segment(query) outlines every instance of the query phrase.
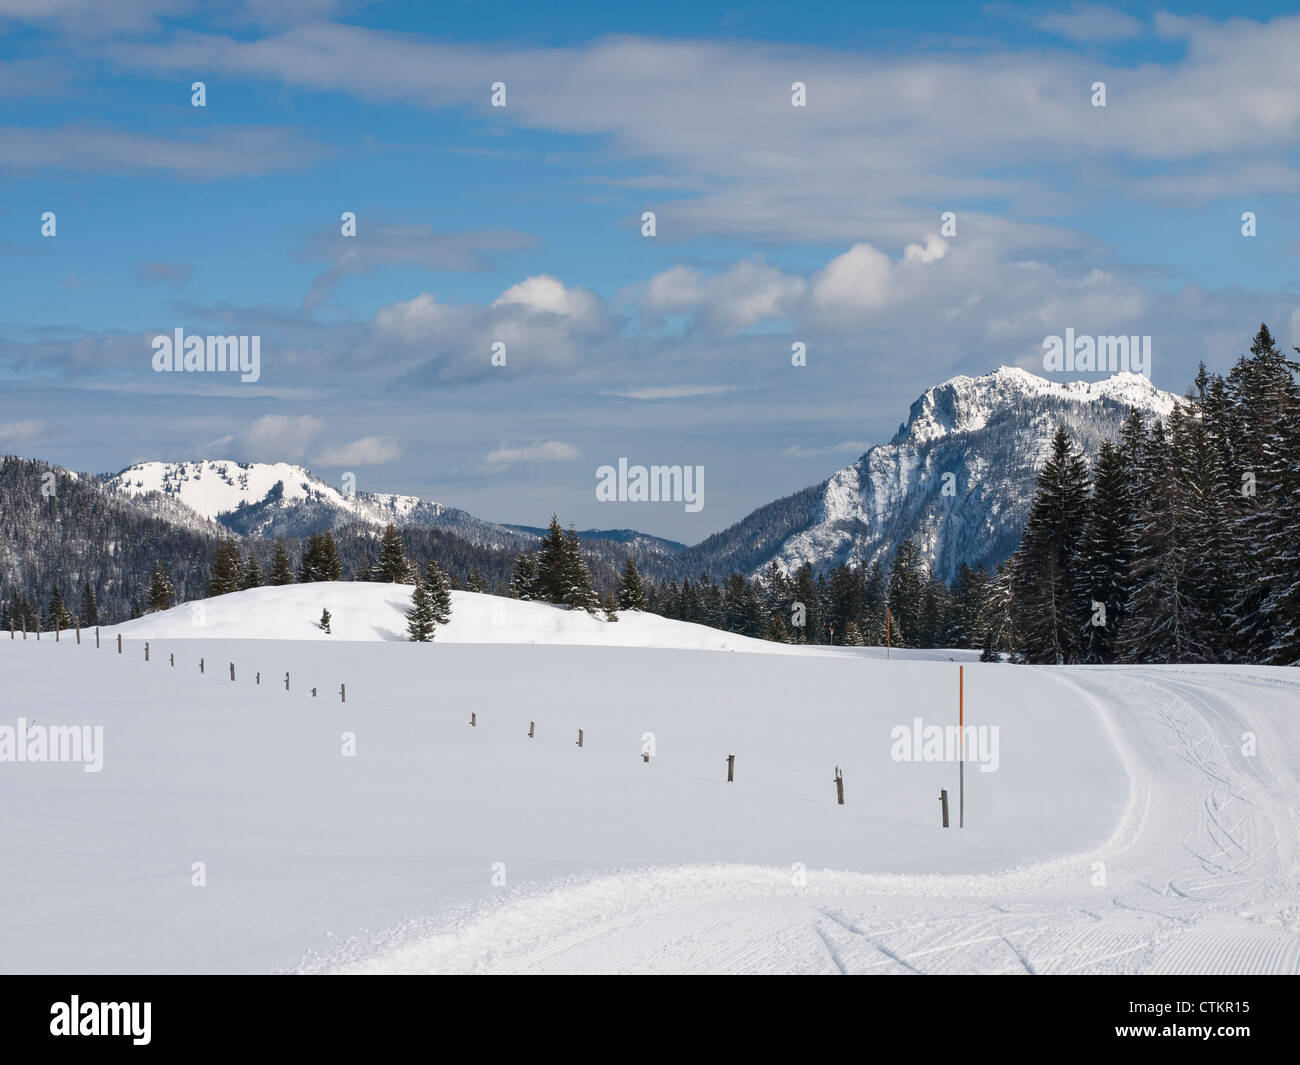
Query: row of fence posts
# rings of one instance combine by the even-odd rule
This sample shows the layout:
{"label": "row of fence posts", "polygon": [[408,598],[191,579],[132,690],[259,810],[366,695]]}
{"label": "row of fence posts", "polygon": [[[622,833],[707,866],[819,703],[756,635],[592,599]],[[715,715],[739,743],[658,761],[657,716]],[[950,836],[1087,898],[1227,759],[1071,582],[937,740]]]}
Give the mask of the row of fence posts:
{"label": "row of fence posts", "polygon": [[[961,755],[959,762],[959,827],[964,827],[964,667],[959,665],[959,748]],[[950,828],[948,789],[941,788],[940,798],[942,827]],[[844,805],[844,788],[842,770],[836,765],[833,779],[836,789],[837,805]],[[733,783],[735,755],[728,754],[726,782]],[[76,643],[81,644],[80,620],[75,619]],[[236,670],[233,661],[229,663],[230,681],[235,682]],[[340,684],[340,701],[346,703],[346,684]],[[576,743],[579,748],[583,748],[584,734],[580,727]],[[535,721],[530,721],[528,735],[530,739],[535,738]],[[150,661],[150,644],[146,641],[144,648],[145,662]],[[290,674],[287,670],[284,677],[285,690],[290,691]],[[117,633],[117,652],[122,653],[122,635]],[[471,727],[477,727],[477,712],[471,712]],[[651,758],[647,751],[642,751],[642,761],[648,764]],[[95,626],[96,648],[100,647],[99,627]],[[199,669],[201,674],[205,672],[205,659],[200,657]],[[15,624],[11,618],[11,640],[16,638]],[[22,631],[24,640],[28,637],[25,620]],[[310,691],[313,697],[317,697],[317,690],[314,686]],[[60,629],[56,626],[56,642],[59,642]],[[254,678],[260,686],[260,670]],[[175,662],[173,652],[169,661],[174,668]],[[39,642],[40,630],[35,635]]]}
{"label": "row of fence posts", "polygon": [[[75,619],[76,644],[81,645],[81,633],[79,619]],[[230,682],[236,681],[236,668],[234,662],[229,662]],[[144,658],[147,663],[151,657],[150,641],[144,643]],[[122,636],[119,632],[116,636],[117,654],[123,654]],[[341,702],[346,703],[346,683],[341,683],[339,691]],[[99,626],[95,627],[95,644],[97,650],[101,647]],[[284,679],[285,690],[290,691],[290,673],[286,671]],[[16,639],[17,627],[11,618],[11,640]],[[205,658],[201,657],[199,664],[200,674],[205,673]],[[172,652],[169,656],[170,666],[175,667],[175,656]],[[27,638],[25,618],[22,629],[23,640]],[[59,642],[61,629],[56,626],[56,642]],[[260,686],[260,671],[255,674],[256,683]],[[313,687],[311,693],[313,697],[317,697],[317,688]],[[40,638],[40,630],[35,633],[38,642]]]}

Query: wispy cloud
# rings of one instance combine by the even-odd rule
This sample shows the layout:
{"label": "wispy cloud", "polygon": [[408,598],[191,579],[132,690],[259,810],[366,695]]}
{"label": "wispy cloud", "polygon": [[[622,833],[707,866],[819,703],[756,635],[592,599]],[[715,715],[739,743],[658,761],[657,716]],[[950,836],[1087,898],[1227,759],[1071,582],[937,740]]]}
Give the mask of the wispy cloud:
{"label": "wispy cloud", "polygon": [[782,453],[785,457],[798,458],[814,458],[845,454],[861,455],[872,446],[864,441],[845,441],[839,443],[822,447],[811,448],[795,445],[786,448]]}
{"label": "wispy cloud", "polygon": [[487,455],[484,460],[489,465],[507,466],[519,463],[529,463],[573,460],[579,458],[579,452],[573,445],[558,441],[548,441],[541,443],[515,447],[503,443]]}
{"label": "wispy cloud", "polygon": [[610,393],[621,398],[652,401],[720,395],[736,391],[738,386],[732,385],[677,385],[634,389]]}
{"label": "wispy cloud", "polygon": [[5,445],[25,443],[40,437],[47,431],[47,424],[40,420],[24,420],[22,421],[0,422],[0,443]]}

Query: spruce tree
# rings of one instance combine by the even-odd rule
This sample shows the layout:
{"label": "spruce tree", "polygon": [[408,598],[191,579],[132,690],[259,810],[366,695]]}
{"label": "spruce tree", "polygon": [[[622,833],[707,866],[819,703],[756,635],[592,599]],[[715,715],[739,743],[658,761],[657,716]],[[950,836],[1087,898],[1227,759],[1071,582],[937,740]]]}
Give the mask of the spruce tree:
{"label": "spruce tree", "polygon": [[1124,625],[1119,641],[1122,661],[1167,663],[1205,660],[1210,652],[1203,639],[1206,620],[1198,608],[1192,572],[1190,512],[1188,504],[1188,488],[1177,452],[1183,433],[1181,412],[1176,407],[1169,417],[1169,428],[1157,421],[1150,432],[1139,469],[1139,499],[1135,526],[1137,537],[1132,570],[1133,584]]}
{"label": "spruce tree", "polygon": [[147,608],[149,612],[165,610],[171,607],[174,599],[174,588],[163,565],[160,561],[154,568],[148,599],[148,604]]}
{"label": "spruce tree", "polygon": [[788,631],[784,623],[780,611],[772,613],[767,632],[767,639],[774,642],[783,643],[789,643],[789,638]]}
{"label": "spruce tree", "polygon": [[331,615],[328,609],[323,609],[319,624],[320,628],[326,634],[331,634]]}
{"label": "spruce tree", "polygon": [[449,622],[452,610],[451,583],[446,573],[435,559],[427,564],[424,576],[424,583],[427,587],[431,606],[431,617],[436,624],[445,624]]}
{"label": "spruce tree", "polygon": [[594,614],[599,609],[600,603],[599,597],[593,585],[589,569],[581,552],[579,536],[571,524],[564,536],[564,561],[563,568],[565,584],[564,594],[561,602],[573,609],[582,609]]}
{"label": "spruce tree", "polygon": [[269,584],[273,586],[282,586],[294,583],[294,576],[292,564],[283,539],[277,539],[272,561]]}
{"label": "spruce tree", "polygon": [[483,593],[485,589],[480,575],[477,568],[472,568],[466,582],[466,590],[477,593]]}
{"label": "spruce tree", "polygon": [[72,618],[67,610],[58,587],[56,585],[51,598],[50,609],[50,622],[57,629],[72,628]]}
{"label": "spruce tree", "polygon": [[406,615],[408,623],[408,638],[414,642],[429,642],[433,640],[436,626],[432,598],[426,584],[422,581],[417,581],[412,594],[412,606]]}
{"label": "spruce tree", "polygon": [[1074,447],[1064,426],[1058,426],[1051,442],[1048,458],[1039,473],[1036,492],[1017,557],[1014,599],[1017,613],[1016,624],[1025,656],[1032,663],[1064,664],[1078,660],[1086,605],[1086,585],[1080,573],[1079,547],[1088,521],[1090,476],[1086,463]]}
{"label": "spruce tree", "polygon": [[617,602],[613,596],[607,594],[603,599],[603,609],[606,622],[618,622],[618,606]]}
{"label": "spruce tree", "polygon": [[619,580],[617,590],[617,600],[619,609],[643,611],[646,605],[643,583],[632,556],[628,554],[623,572]]}
{"label": "spruce tree", "polygon": [[238,545],[234,540],[223,540],[217,547],[209,581],[208,592],[209,597],[222,595],[237,591],[240,587],[243,567]]}
{"label": "spruce tree", "polygon": [[564,532],[555,514],[552,514],[546,535],[541,540],[537,555],[537,598],[547,602],[561,604],[565,602],[569,587],[569,553]]}
{"label": "spruce tree", "polygon": [[382,540],[381,555],[378,566],[378,580],[388,583],[405,583],[409,575],[401,537],[394,525],[390,523],[385,529]]}
{"label": "spruce tree", "polygon": [[93,590],[88,582],[84,586],[78,616],[82,625],[86,627],[93,627],[99,624],[99,612]]}
{"label": "spruce tree", "polygon": [[513,597],[522,601],[530,601],[537,597],[538,589],[538,562],[536,554],[532,552],[523,552],[514,560],[510,588],[510,592]]}
{"label": "spruce tree", "polygon": [[1101,445],[1094,473],[1092,500],[1087,526],[1080,546],[1079,572],[1090,600],[1081,630],[1080,661],[1106,664],[1115,660],[1119,635],[1130,592],[1130,571],[1136,546],[1134,531],[1134,485],[1123,451],[1108,440]]}
{"label": "spruce tree", "polygon": [[[327,581],[340,581],[342,577],[342,569],[336,543],[331,530],[326,530],[321,540],[320,551],[320,567],[322,575],[321,579]],[[404,576],[403,581],[407,580]]]}
{"label": "spruce tree", "polygon": [[250,545],[247,554],[247,559],[242,572],[241,583],[241,588],[246,589],[260,587],[263,582],[262,571],[254,548]]}

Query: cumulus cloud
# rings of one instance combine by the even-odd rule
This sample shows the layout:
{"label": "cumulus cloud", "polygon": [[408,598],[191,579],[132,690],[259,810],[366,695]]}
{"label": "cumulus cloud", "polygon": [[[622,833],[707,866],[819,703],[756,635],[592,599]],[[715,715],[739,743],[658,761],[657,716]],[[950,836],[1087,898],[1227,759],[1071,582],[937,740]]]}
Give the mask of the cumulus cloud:
{"label": "cumulus cloud", "polygon": [[603,303],[595,294],[578,287],[567,287],[555,277],[548,275],[536,275],[506,289],[492,304],[497,308],[523,308],[529,311],[560,316],[582,327],[598,326],[604,319]]}
{"label": "cumulus cloud", "polygon": [[808,286],[802,278],[786,274],[760,259],[745,259],[720,273],[704,278],[694,269],[680,265],[653,277],[646,286],[640,304],[644,321],[673,315],[692,314],[701,328],[708,332],[735,333],[762,322],[785,319],[794,309]]}
{"label": "cumulus cloud", "polygon": [[323,420],[314,416],[304,415],[295,416],[268,414],[258,419],[233,438],[240,458],[255,461],[296,461],[305,456],[313,441],[324,428]]}
{"label": "cumulus cloud", "polygon": [[329,466],[355,466],[378,465],[392,461],[400,457],[401,447],[391,439],[375,436],[366,436],[345,444],[327,448],[314,460],[318,465]]}

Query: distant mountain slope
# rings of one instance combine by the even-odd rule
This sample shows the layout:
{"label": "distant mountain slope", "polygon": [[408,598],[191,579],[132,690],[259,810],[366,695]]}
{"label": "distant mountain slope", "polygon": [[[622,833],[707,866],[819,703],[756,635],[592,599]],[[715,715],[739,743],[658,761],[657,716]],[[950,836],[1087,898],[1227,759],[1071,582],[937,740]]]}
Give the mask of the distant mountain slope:
{"label": "distant mountain slope", "polygon": [[109,618],[123,617],[146,586],[155,565],[161,561],[167,568],[179,597],[196,597],[206,592],[209,558],[225,531],[169,497],[152,493],[130,498],[108,490],[99,479],[39,461],[7,457],[0,459],[0,595],[10,596],[14,590],[36,600],[43,617],[47,612],[53,587],[59,587],[69,611],[76,615],[84,585],[91,585],[101,611]]}
{"label": "distant mountain slope", "polygon": [[382,527],[392,522],[399,527],[437,528],[453,531],[471,543],[490,548],[513,548],[531,545],[533,538],[505,526],[483,521],[466,512],[411,495],[359,492],[347,495],[303,467],[284,463],[240,463],[228,460],[201,460],[181,462],[149,462],[138,464],[104,479],[113,488],[130,496],[159,492],[244,537],[299,537],[356,523]]}
{"label": "distant mountain slope", "polygon": [[1103,440],[1114,436],[1131,408],[1165,417],[1179,399],[1156,389],[1145,377],[1124,373],[1098,382],[1058,384],[1016,368],[1004,367],[980,377],[959,376],[926,391],[912,406],[907,420],[889,444],[876,446],[826,481],[757,509],[737,524],[682,553],[677,561],[691,569],[760,571],[772,560],[789,573],[808,562],[815,570],[834,564],[887,562],[900,542],[913,537],[933,560],[935,575],[949,581],[961,563],[997,565],[1014,551],[1029,510],[1037,475],[1056,424],[1063,424],[1090,458]]}

